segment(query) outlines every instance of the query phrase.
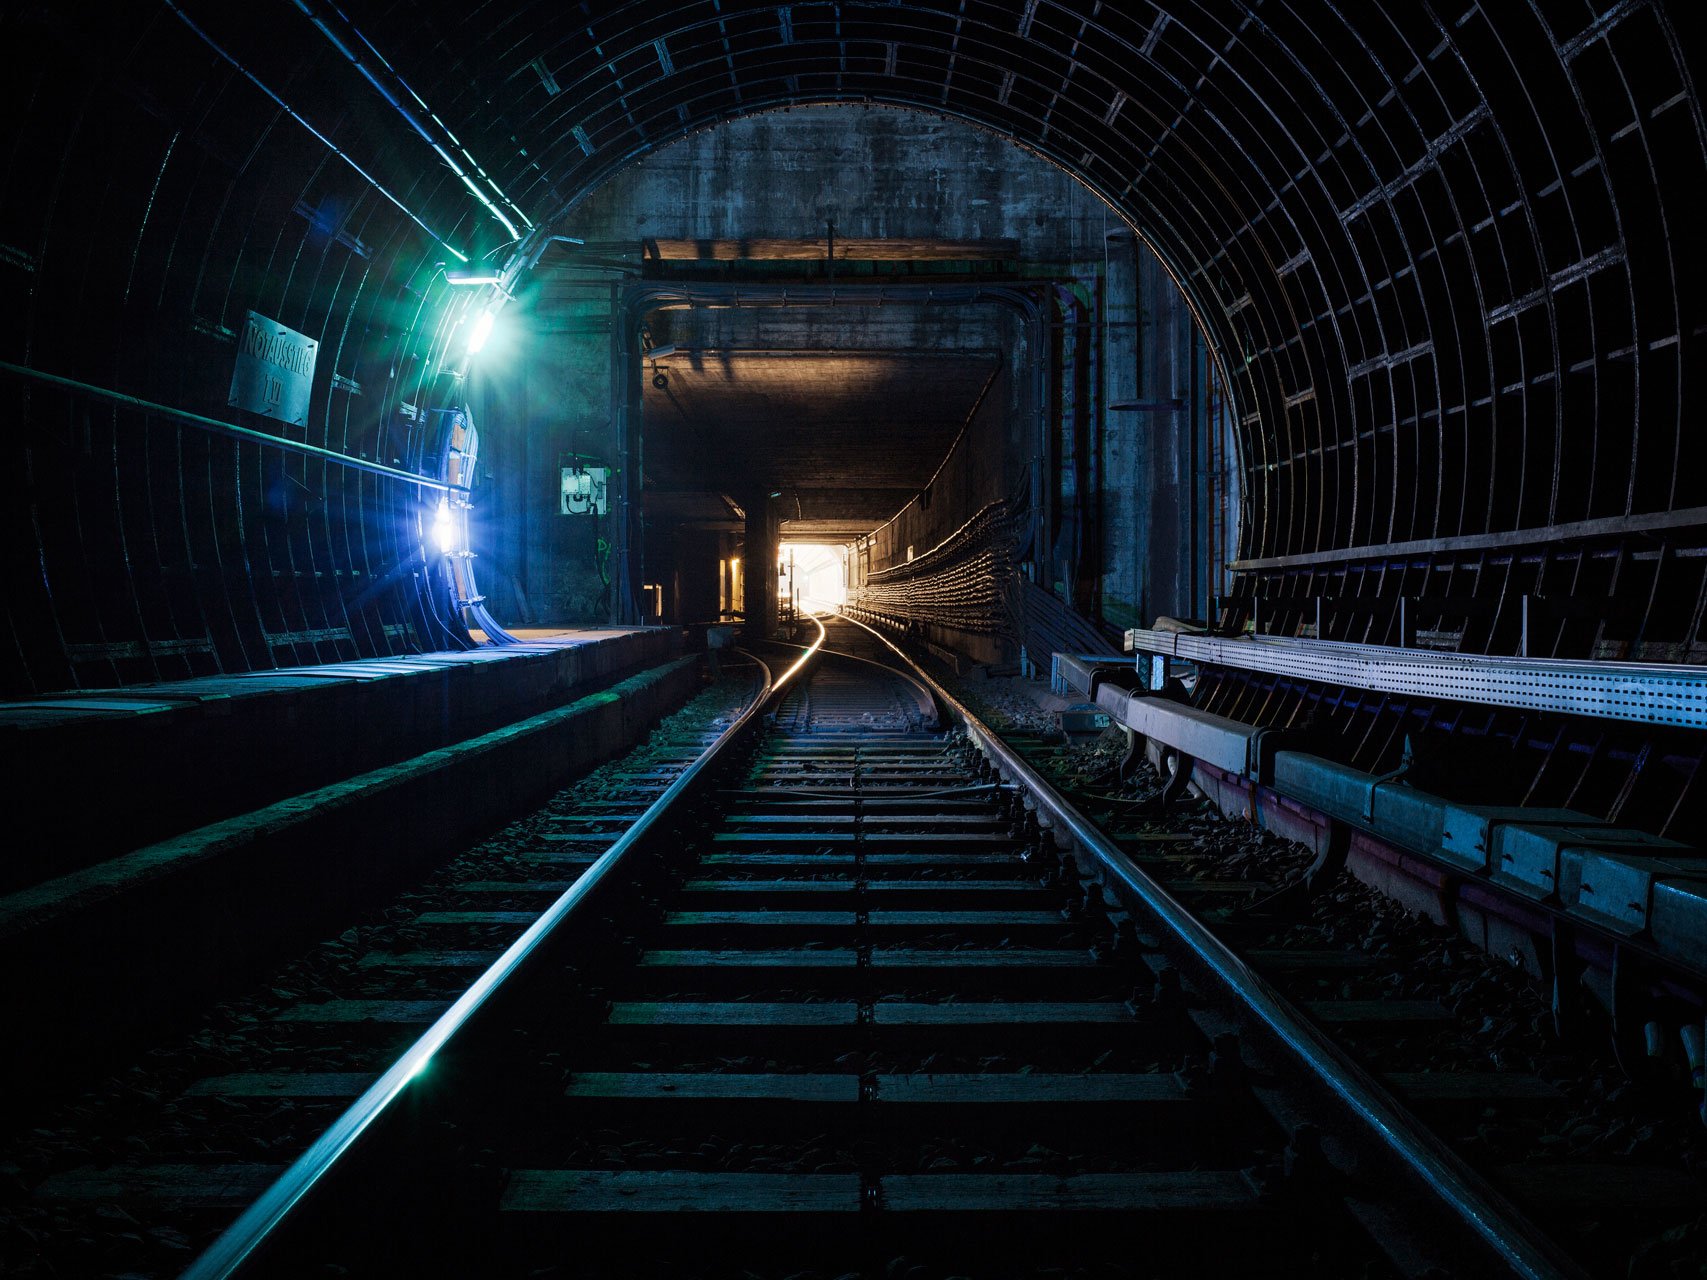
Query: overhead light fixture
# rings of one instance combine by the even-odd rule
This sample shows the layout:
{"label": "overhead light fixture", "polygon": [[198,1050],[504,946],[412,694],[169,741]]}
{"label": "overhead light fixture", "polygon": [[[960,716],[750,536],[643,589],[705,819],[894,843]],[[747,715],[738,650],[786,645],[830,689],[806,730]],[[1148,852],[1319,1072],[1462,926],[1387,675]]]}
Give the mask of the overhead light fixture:
{"label": "overhead light fixture", "polygon": [[491,310],[484,310],[478,316],[471,331],[466,350],[467,356],[473,356],[483,349],[491,334],[495,321],[495,313]]}
{"label": "overhead light fixture", "polygon": [[777,490],[769,493],[768,497],[773,499],[781,497],[783,492],[782,490]]}
{"label": "overhead light fixture", "polygon": [[479,286],[501,284],[503,280],[503,274],[492,272],[473,272],[446,270],[445,277],[448,284],[460,286]]}

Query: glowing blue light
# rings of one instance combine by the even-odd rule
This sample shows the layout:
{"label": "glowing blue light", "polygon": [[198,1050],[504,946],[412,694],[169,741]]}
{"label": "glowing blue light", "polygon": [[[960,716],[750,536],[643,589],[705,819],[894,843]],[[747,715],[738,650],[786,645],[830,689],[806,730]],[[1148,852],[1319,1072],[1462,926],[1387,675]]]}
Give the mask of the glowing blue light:
{"label": "glowing blue light", "polygon": [[495,314],[492,310],[481,311],[475,322],[469,338],[466,350],[467,355],[472,356],[484,348],[491,334],[495,320]]}
{"label": "glowing blue light", "polygon": [[434,518],[432,530],[434,538],[442,553],[449,555],[456,545],[456,534],[455,525],[451,515],[448,499],[441,498]]}

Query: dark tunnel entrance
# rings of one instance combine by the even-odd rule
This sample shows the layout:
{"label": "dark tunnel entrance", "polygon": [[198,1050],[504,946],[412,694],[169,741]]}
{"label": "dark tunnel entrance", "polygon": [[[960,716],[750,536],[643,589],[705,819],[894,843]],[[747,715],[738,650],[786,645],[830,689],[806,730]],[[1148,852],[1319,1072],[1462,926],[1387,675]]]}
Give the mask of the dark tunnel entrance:
{"label": "dark tunnel entrance", "polygon": [[[1228,585],[1216,558],[1235,542],[1239,484],[1218,376],[1186,303],[1159,262],[1106,205],[1057,167],[989,132],[924,112],[822,105],[739,120],[659,151],[609,179],[561,223],[577,241],[544,257],[503,322],[522,348],[476,372],[498,492],[482,496],[481,583],[499,617],[519,621],[620,618],[706,623],[731,610],[765,631],[789,602],[772,573],[754,571],[785,540],[829,540],[848,548],[850,600],[899,613],[937,643],[1000,663],[1058,648],[1117,645],[1121,628],[1164,615],[1205,618]],[[543,491],[556,465],[567,487],[589,472],[608,482],[606,505],[565,501],[561,518],[521,531],[515,477]],[[727,565],[745,558],[741,601],[730,594]]]}

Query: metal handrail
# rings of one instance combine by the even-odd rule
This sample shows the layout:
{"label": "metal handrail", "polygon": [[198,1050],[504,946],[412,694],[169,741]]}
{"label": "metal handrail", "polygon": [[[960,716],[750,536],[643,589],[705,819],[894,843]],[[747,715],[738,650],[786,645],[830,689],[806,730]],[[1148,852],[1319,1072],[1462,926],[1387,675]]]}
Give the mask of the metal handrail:
{"label": "metal handrail", "polygon": [[389,1110],[412,1080],[421,1075],[471,1018],[571,914],[688,789],[704,770],[755,718],[762,708],[804,665],[824,642],[824,631],[820,621],[818,641],[774,681],[768,666],[750,653],[762,676],[761,689],[736,721],[685,768],[644,813],[549,906],[397,1060],[182,1273],[182,1280],[218,1280],[235,1275],[282,1224],[290,1213],[331,1172],[365,1132]]}
{"label": "metal handrail", "polygon": [[907,654],[876,630],[848,617],[883,642],[931,687],[943,704],[966,724],[970,736],[1031,792],[1040,808],[1100,863],[1165,928],[1184,944],[1220,983],[1261,1019],[1271,1033],[1342,1101],[1367,1128],[1516,1274],[1534,1280],[1583,1276],[1582,1271],[1513,1204],[1398,1104],[1381,1084],[1300,1013],[1175,898],[1147,874],[962,703]]}
{"label": "metal handrail", "polygon": [[293,440],[190,411],[8,361],[0,360],[0,374],[19,379],[28,379],[191,426],[207,432],[317,459],[340,466],[416,485],[438,492],[468,494],[471,488],[302,442]]}

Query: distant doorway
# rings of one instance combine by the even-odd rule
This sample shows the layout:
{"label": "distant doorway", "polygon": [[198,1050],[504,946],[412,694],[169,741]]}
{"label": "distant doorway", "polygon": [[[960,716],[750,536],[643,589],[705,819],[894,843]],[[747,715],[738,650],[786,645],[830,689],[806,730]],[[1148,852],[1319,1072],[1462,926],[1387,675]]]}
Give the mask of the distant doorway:
{"label": "distant doorway", "polygon": [[847,599],[847,547],[827,544],[787,544],[782,548],[779,561],[779,599],[793,599],[801,612],[820,612],[841,607]]}

